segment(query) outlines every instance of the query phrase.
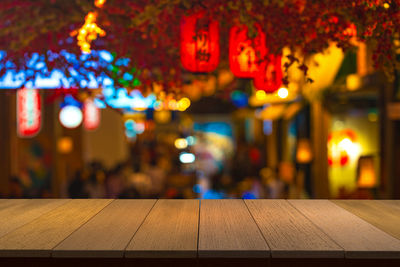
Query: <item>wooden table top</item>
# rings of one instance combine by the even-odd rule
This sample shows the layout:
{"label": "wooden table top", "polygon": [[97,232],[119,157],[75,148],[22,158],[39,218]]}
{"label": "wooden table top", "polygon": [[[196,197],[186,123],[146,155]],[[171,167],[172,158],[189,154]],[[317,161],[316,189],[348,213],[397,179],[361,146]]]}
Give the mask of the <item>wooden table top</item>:
{"label": "wooden table top", "polygon": [[150,259],[154,258],[173,259],[256,259],[260,261],[274,259],[400,259],[400,200],[244,200],[162,200],[58,199],[24,199],[12,200],[0,199],[0,258],[121,258]]}

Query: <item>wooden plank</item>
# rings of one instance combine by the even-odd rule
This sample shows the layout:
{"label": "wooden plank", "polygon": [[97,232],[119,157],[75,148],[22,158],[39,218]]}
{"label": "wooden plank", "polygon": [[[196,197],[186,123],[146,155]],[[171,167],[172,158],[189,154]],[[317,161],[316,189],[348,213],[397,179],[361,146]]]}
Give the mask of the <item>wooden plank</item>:
{"label": "wooden plank", "polygon": [[42,199],[41,199],[17,199],[13,200],[7,200],[7,202],[2,204],[3,205],[0,211],[0,237],[1,237],[14,230],[32,221],[42,215],[68,202],[69,200]]}
{"label": "wooden plank", "polygon": [[392,205],[391,202],[384,201],[366,200],[333,200],[334,203],[352,213],[398,239],[400,239],[400,205]]}
{"label": "wooden plank", "polygon": [[380,202],[381,202],[385,204],[389,205],[394,208],[399,209],[400,209],[400,200],[374,200]]}
{"label": "wooden plank", "polygon": [[53,257],[75,257],[84,258],[89,257],[112,258],[122,258],[126,247],[133,236],[157,200],[115,200],[84,225],[72,234],[55,248],[52,253]]}
{"label": "wooden plank", "polygon": [[86,222],[113,200],[91,199],[85,200],[72,200],[63,205],[58,207],[17,229],[0,238],[0,257],[50,257],[52,249],[79,227]]}
{"label": "wooden plank", "polygon": [[28,199],[0,199],[0,211],[9,207],[19,205],[23,203],[28,201]]}
{"label": "wooden plank", "polygon": [[244,200],[271,249],[271,254],[272,258],[337,258],[344,257],[343,250],[336,244],[332,240],[285,200]]}
{"label": "wooden plank", "polygon": [[200,214],[199,241],[198,253],[199,257],[220,258],[266,258],[270,256],[270,250],[257,226],[243,201],[244,200],[201,200]]}
{"label": "wooden plank", "polygon": [[345,258],[400,258],[400,241],[391,236],[372,225],[361,219],[355,215],[327,200],[290,200],[290,203],[311,220],[316,225],[326,233],[338,244],[345,249]]}
{"label": "wooden plank", "polygon": [[126,250],[125,257],[146,258],[195,258],[197,254],[198,221],[199,219],[199,200],[158,200],[153,208],[131,241]]}

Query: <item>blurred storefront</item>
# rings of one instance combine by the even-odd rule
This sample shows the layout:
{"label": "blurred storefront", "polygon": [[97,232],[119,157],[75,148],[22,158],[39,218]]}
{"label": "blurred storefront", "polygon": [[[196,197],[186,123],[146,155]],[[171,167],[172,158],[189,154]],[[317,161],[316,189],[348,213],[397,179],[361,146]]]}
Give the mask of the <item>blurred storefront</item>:
{"label": "blurred storefront", "polygon": [[[43,101],[41,129],[36,136],[28,138],[17,135],[17,103],[15,91],[0,94],[0,113],[2,124],[0,140],[2,149],[0,189],[3,196],[18,197],[119,197],[134,198],[154,197],[177,198],[375,198],[398,197],[400,193],[398,175],[400,168],[394,159],[398,159],[399,120],[400,114],[396,100],[399,96],[398,77],[394,86],[382,75],[366,69],[367,53],[360,48],[358,53],[344,54],[332,45],[324,54],[317,54],[311,59],[309,72],[314,81],[310,84],[303,81],[301,72],[294,67],[289,72],[292,83],[271,94],[255,89],[248,79],[234,79],[230,72],[222,71],[215,77],[198,77],[185,88],[188,97],[174,98],[167,96],[159,100],[152,96],[134,95],[122,90],[116,91],[109,89],[110,101],[114,108],[98,105],[100,124],[91,129],[85,122],[78,122],[77,127],[61,126],[60,111],[67,105],[76,105],[85,113],[85,109],[66,97],[53,100],[54,91],[41,89],[40,94]],[[131,100],[135,101],[134,109],[123,106]],[[66,123],[74,123],[74,115],[69,114]]]}

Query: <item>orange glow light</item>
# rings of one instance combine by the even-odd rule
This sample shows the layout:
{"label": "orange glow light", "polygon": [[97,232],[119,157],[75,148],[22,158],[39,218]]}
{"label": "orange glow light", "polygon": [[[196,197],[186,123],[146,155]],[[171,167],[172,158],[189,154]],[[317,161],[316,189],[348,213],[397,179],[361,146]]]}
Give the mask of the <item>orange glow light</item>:
{"label": "orange glow light", "polygon": [[95,6],[99,8],[103,7],[104,3],[105,5],[106,0],[95,0]]}
{"label": "orange glow light", "polygon": [[[107,33],[96,24],[97,12],[89,12],[85,18],[85,22],[83,26],[78,30],[76,30],[70,33],[70,36],[77,36],[78,46],[80,47],[82,52],[87,54],[91,53],[91,42],[97,39],[97,36],[104,37]],[[95,7],[101,8],[107,0],[95,0]]]}

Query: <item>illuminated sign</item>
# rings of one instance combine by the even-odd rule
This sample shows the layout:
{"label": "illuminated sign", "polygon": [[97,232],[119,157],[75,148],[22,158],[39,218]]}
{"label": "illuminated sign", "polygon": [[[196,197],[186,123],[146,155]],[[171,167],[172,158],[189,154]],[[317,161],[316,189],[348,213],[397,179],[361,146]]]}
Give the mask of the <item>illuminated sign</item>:
{"label": "illuminated sign", "polygon": [[101,114],[99,109],[96,105],[93,100],[87,100],[84,102],[83,111],[83,123],[86,130],[93,130],[97,129],[100,124],[100,122]]}
{"label": "illuminated sign", "polygon": [[41,110],[42,106],[41,99],[38,89],[28,89],[24,88],[17,91],[17,132],[20,137],[32,137],[39,133],[41,126],[42,121],[41,116]]}

